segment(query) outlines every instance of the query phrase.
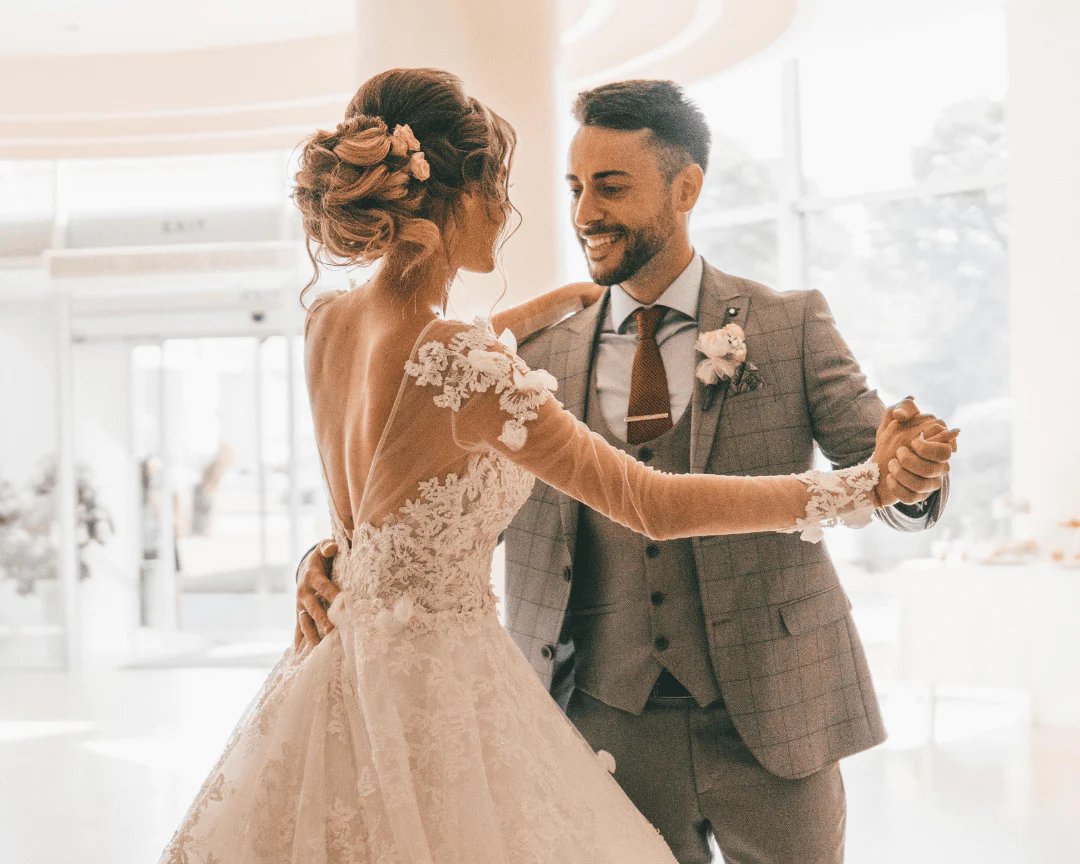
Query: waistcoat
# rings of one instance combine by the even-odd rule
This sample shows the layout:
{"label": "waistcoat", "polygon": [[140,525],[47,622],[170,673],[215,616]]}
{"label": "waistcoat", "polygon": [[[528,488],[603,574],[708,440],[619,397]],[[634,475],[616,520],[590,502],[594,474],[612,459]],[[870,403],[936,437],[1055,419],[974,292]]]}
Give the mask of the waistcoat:
{"label": "waistcoat", "polygon": [[[704,614],[701,605],[692,541],[688,538],[655,542],[582,505],[579,517],[568,625],[574,644],[574,684],[604,703],[636,714],[641,712],[660,672],[666,667],[703,707],[721,697],[709,658]],[[653,440],[637,445],[617,440],[604,421],[597,394],[594,362],[584,421],[610,444],[653,467],[671,473],[688,473],[692,406],[688,406],[675,426]]]}

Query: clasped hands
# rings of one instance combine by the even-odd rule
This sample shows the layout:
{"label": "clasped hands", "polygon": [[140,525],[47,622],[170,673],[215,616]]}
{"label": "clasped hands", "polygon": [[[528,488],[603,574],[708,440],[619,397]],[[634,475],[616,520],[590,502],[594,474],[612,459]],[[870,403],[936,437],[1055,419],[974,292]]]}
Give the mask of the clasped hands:
{"label": "clasped hands", "polygon": [[876,507],[885,507],[896,503],[913,504],[923,501],[940,488],[949,468],[949,458],[957,450],[956,442],[960,429],[948,429],[946,424],[934,415],[921,413],[911,396],[886,411],[876,434],[876,444],[873,459],[879,467],[879,481],[874,491],[874,503]]}

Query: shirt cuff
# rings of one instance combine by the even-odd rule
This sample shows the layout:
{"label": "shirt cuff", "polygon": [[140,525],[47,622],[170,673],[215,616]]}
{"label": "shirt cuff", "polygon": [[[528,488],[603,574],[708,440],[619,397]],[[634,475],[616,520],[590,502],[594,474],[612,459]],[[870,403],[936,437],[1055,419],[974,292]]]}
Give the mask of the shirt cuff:
{"label": "shirt cuff", "polygon": [[880,521],[901,532],[909,532],[925,530],[932,527],[939,519],[944,505],[945,497],[941,490],[937,490],[922,502],[909,505],[898,502],[888,507],[878,509],[875,512]]}

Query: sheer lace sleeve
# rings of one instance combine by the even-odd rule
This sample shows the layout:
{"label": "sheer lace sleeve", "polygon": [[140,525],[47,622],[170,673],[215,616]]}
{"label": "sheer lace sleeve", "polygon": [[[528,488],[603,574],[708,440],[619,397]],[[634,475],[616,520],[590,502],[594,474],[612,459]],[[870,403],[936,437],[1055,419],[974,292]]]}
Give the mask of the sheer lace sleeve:
{"label": "sheer lace sleeve", "polygon": [[545,370],[531,370],[516,354],[512,335],[497,336],[484,321],[469,326],[445,321],[405,369],[420,385],[432,388],[434,403],[453,412],[452,429],[457,445],[468,450],[493,449],[538,478],[619,523],[653,539],[771,531],[786,532],[801,531],[803,539],[817,542],[822,524],[866,525],[872,512],[872,491],[877,479],[877,466],[871,463],[831,473],[813,472],[800,476],[752,477],[665,473],[644,465],[605,441],[562,407],[553,395],[558,383]]}
{"label": "sheer lace sleeve", "polygon": [[[424,342],[417,354],[417,360],[406,364],[406,374],[416,377],[418,385],[431,385],[442,390],[434,396],[434,404],[457,413],[473,394],[491,394],[489,401],[497,401],[499,425],[496,440],[511,451],[520,450],[527,440],[525,422],[537,419],[537,409],[548,401],[558,384],[552,375],[543,370],[531,370],[517,354],[515,337],[507,329],[497,338],[485,319],[479,319],[472,326],[456,328],[442,334],[445,338]],[[453,326],[460,322],[446,322],[442,327]],[[476,447],[464,445],[468,450]]]}

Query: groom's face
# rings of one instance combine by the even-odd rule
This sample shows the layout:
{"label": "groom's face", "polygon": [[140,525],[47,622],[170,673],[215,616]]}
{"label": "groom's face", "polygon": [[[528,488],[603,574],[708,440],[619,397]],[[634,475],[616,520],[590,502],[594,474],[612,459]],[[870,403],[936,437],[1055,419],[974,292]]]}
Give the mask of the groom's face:
{"label": "groom's face", "polygon": [[625,131],[592,126],[582,126],[571,143],[567,176],[571,195],[571,216],[593,280],[600,285],[613,285],[630,279],[661,250],[676,232],[678,214],[671,183],[661,167],[659,152],[650,140],[651,132],[647,130]]}

